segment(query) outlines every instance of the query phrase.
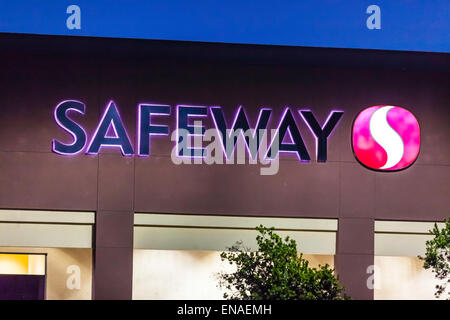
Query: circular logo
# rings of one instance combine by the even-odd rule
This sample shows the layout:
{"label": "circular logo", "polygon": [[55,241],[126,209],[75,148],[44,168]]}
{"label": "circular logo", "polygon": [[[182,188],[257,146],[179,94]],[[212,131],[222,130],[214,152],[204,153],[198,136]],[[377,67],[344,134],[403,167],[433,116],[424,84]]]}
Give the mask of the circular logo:
{"label": "circular logo", "polygon": [[412,164],[418,157],[420,146],[420,128],[417,120],[411,112],[401,107],[384,105],[368,107],[360,112],[353,123],[352,134],[352,146],[356,159],[364,165],[369,168],[382,171],[394,171],[406,168]]}

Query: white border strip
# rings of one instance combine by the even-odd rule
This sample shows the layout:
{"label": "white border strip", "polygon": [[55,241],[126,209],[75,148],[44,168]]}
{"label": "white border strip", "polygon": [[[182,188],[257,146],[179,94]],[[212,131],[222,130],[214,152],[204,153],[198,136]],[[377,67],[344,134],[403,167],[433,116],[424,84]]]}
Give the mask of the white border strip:
{"label": "white border strip", "polygon": [[47,223],[70,224],[86,224],[91,225],[95,224],[95,212],[83,212],[61,211],[51,211],[29,210],[0,210],[0,222],[11,222],[24,223],[28,222],[37,223]]}
{"label": "white border strip", "polygon": [[338,223],[337,219],[320,219],[298,218],[279,218],[257,217],[218,216],[204,215],[190,215],[168,214],[159,214],[135,213],[134,218],[134,225],[143,226],[187,227],[217,228],[236,229],[252,229],[261,224],[267,227],[275,227],[275,229],[294,230],[328,231],[335,232],[338,230]]}
{"label": "white border strip", "polygon": [[[406,233],[429,234],[429,231],[433,229],[434,225],[434,222],[422,222],[400,221],[381,221],[377,220],[379,221],[375,221],[375,233],[397,233],[399,234]],[[443,228],[445,223],[437,223],[439,228]]]}
{"label": "white border strip", "polygon": [[257,250],[257,245],[255,240],[257,233],[255,227],[262,224],[267,227],[275,227],[279,235],[283,237],[289,236],[297,242],[299,251],[308,254],[335,254],[336,244],[336,233],[338,226],[337,219],[282,218],[222,216],[196,215],[162,214],[134,213],[134,249],[170,250],[208,250],[221,251],[232,245],[237,241],[241,240],[250,250]]}
{"label": "white border strip", "polygon": [[52,224],[36,223],[11,223],[0,223],[0,247],[47,247],[70,248],[92,248],[92,231],[93,227],[89,225]]}

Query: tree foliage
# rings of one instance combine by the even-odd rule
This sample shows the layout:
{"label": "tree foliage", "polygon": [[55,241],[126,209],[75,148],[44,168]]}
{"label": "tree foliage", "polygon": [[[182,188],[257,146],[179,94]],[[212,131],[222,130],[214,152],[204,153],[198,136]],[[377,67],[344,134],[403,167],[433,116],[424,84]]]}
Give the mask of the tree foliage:
{"label": "tree foliage", "polygon": [[344,293],[344,289],[340,284],[328,264],[314,268],[310,267],[308,261],[298,254],[295,240],[286,237],[284,240],[274,232],[274,228],[267,228],[261,225],[256,228],[259,233],[256,238],[259,251],[253,252],[243,246],[242,242],[238,242],[226,251],[221,253],[222,262],[226,260],[232,265],[236,265],[236,271],[232,273],[222,272],[219,276],[221,288],[226,288],[228,292],[224,294],[224,298],[235,300],[239,299],[246,300],[337,300],[348,299]]}
{"label": "tree foliage", "polygon": [[433,239],[426,241],[426,252],[424,257],[419,256],[424,262],[423,266],[425,270],[431,268],[437,279],[442,282],[436,286],[435,296],[438,298],[447,291],[447,298],[450,299],[450,285],[448,290],[447,286],[450,282],[450,218],[445,222],[445,226],[440,230],[436,223],[430,233],[435,236]]}

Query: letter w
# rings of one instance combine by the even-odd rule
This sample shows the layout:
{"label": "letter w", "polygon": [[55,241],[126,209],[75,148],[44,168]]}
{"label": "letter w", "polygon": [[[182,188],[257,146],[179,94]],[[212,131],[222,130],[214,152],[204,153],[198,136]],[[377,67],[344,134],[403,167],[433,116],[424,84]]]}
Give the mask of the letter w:
{"label": "letter w", "polygon": [[256,159],[263,135],[262,132],[266,132],[268,122],[271,114],[271,110],[264,108],[260,110],[256,125],[256,129],[251,129],[243,107],[240,106],[235,116],[231,129],[228,129],[223,112],[221,107],[212,107],[210,108],[213,120],[217,130],[220,132],[221,140],[226,157],[229,159],[235,149],[238,138],[241,133],[244,137],[248,148],[247,148],[252,159]]}

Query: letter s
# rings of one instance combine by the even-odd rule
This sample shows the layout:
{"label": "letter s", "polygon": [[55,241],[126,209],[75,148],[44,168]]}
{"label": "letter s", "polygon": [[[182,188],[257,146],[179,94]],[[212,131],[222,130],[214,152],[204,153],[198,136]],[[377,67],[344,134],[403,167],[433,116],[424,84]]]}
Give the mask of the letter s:
{"label": "letter s", "polygon": [[85,113],[85,105],[81,102],[74,100],[66,100],[57,105],[54,112],[54,117],[58,125],[72,135],[74,140],[72,144],[65,144],[58,141],[55,138],[52,143],[52,150],[56,153],[66,155],[71,155],[75,154],[79,152],[85,147],[86,141],[86,134],[82,127],[80,126],[72,120],[67,117],[67,112],[71,110],[78,112],[84,115]]}

